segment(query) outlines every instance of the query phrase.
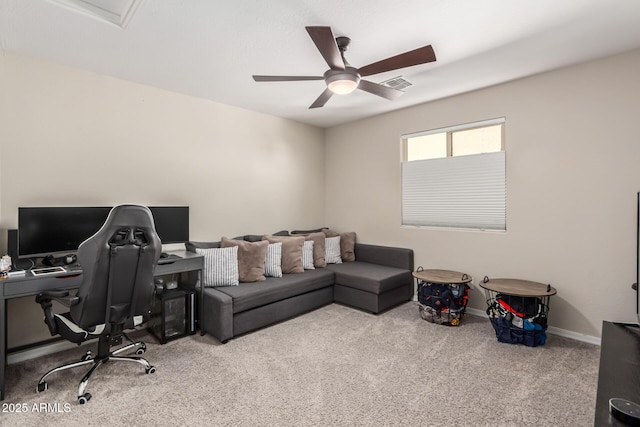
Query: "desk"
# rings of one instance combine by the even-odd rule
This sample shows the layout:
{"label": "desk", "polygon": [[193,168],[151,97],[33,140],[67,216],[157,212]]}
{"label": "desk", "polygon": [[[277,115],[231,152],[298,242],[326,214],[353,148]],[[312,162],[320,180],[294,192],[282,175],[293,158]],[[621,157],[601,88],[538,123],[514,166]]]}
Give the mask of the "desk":
{"label": "desk", "polygon": [[[36,277],[28,270],[24,275],[11,277],[0,281],[1,290],[0,295],[0,400],[4,400],[5,392],[5,371],[7,351],[7,322],[6,301],[10,299],[35,295],[43,291],[56,289],[71,290],[79,288],[82,281],[82,271],[80,267],[70,268],[68,272]],[[171,258],[159,260],[154,273],[157,276],[187,272],[197,272],[200,281],[204,264],[204,259],[202,255],[186,251],[170,251]]]}

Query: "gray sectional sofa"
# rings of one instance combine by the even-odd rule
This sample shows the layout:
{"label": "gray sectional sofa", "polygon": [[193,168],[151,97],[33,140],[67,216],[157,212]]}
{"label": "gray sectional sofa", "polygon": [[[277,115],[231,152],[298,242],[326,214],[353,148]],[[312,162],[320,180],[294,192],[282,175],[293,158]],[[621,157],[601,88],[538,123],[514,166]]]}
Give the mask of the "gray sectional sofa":
{"label": "gray sectional sofa", "polygon": [[[413,250],[401,248],[354,243],[355,261],[333,264],[295,274],[285,274],[280,278],[268,277],[263,281],[247,283],[242,282],[237,286],[211,287],[199,286],[200,315],[199,324],[202,334],[208,333],[223,343],[236,336],[268,326],[335,302],[377,314],[391,307],[412,299],[414,294],[412,272],[414,268]],[[185,245],[188,251],[196,252],[196,248],[221,247],[219,242],[190,242]],[[242,236],[245,241],[255,241],[256,236]]]}

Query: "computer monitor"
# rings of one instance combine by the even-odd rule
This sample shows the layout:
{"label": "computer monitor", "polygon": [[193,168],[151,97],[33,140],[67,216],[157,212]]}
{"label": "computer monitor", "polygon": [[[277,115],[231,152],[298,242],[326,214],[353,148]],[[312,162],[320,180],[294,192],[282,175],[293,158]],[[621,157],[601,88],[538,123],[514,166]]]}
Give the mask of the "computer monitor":
{"label": "computer monitor", "polygon": [[[58,253],[75,252],[81,243],[98,231],[105,221],[112,207],[20,207],[18,214],[18,258],[36,258]],[[159,206],[150,208],[153,215],[157,233],[163,243],[181,243],[189,240],[189,206]]]}
{"label": "computer monitor", "polygon": [[160,239],[163,244],[178,243],[183,243],[189,240],[189,206],[153,206],[148,208],[150,209],[154,219],[156,231]]}

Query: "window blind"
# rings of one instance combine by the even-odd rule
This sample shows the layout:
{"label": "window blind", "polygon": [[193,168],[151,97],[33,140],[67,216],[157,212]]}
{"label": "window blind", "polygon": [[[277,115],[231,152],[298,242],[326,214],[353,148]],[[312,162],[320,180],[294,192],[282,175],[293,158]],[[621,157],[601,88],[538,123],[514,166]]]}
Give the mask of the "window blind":
{"label": "window blind", "polygon": [[402,165],[402,225],[481,229],[486,230],[506,230],[506,208],[505,151],[490,153],[405,162]]}

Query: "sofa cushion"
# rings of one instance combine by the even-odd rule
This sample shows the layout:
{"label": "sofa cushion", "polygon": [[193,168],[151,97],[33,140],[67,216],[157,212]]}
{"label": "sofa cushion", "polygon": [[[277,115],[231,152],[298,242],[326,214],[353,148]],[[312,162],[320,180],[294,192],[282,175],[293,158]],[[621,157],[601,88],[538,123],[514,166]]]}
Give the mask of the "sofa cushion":
{"label": "sofa cushion", "polygon": [[293,230],[291,233],[291,235],[299,234],[303,235],[307,235],[313,233],[320,232],[324,232],[322,231],[329,228],[327,227],[321,227],[321,228],[306,230]]}
{"label": "sofa cushion", "polygon": [[263,237],[264,240],[267,240],[272,243],[282,242],[282,257],[281,264],[283,274],[299,273],[303,273],[304,271],[302,260],[302,256],[304,241],[304,237],[284,237],[268,235]]}
{"label": "sofa cushion", "polygon": [[230,296],[233,301],[233,312],[237,313],[295,296],[325,287],[334,285],[334,273],[325,269],[318,269],[314,270],[308,270],[301,274],[285,275],[280,278],[276,278],[268,277],[264,282],[242,283],[238,286],[232,287],[217,288],[217,290]]}
{"label": "sofa cushion", "polygon": [[198,242],[190,241],[185,243],[185,247],[187,251],[193,252],[195,253],[197,248],[204,249],[216,248],[220,248],[221,247],[221,243],[220,241],[212,242]]}
{"label": "sofa cushion", "polygon": [[[255,242],[263,240],[263,234],[258,235],[250,234],[242,236],[242,240],[243,239],[250,242]],[[285,230],[282,230],[272,234],[270,235],[277,236],[289,236],[289,232]]]}
{"label": "sofa cushion", "polygon": [[349,287],[373,293],[378,295],[401,286],[407,286],[413,283],[411,271],[397,268],[357,261],[345,263],[328,265],[327,268],[336,273],[335,284]]}
{"label": "sofa cushion", "polygon": [[223,236],[221,239],[221,248],[238,246],[238,269],[240,282],[252,282],[265,280],[265,260],[269,243],[267,241],[251,242],[241,240],[229,239]]}

